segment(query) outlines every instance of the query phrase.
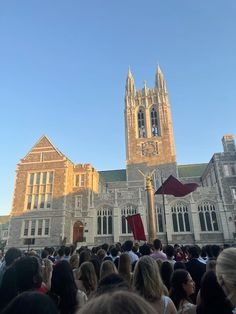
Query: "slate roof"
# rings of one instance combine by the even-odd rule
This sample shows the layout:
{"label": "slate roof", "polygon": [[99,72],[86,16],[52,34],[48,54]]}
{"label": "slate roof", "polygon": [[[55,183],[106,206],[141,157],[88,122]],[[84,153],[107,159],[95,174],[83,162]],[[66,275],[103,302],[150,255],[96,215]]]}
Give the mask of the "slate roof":
{"label": "slate roof", "polygon": [[177,166],[178,168],[179,177],[181,178],[194,177],[201,177],[206,168],[208,164],[209,163],[203,163],[201,164],[195,164],[183,165],[179,165]]}
{"label": "slate roof", "polygon": [[105,182],[113,182],[122,181],[126,181],[126,169],[119,169],[117,170],[98,171],[100,175]]}

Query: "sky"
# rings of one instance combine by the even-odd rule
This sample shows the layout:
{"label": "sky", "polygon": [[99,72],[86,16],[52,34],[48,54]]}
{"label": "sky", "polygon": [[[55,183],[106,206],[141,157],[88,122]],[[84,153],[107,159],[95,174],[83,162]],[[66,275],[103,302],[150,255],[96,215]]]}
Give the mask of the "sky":
{"label": "sky", "polygon": [[221,1],[217,0],[145,0],[67,0],[0,0],[0,141],[1,145],[0,164],[0,215],[7,214],[11,211],[16,165],[28,152],[42,135],[47,135],[54,145],[75,163],[90,163],[98,170],[120,169],[125,167],[124,101],[125,83],[129,65],[135,80],[136,89],[142,88],[145,79],[149,88],[154,87],[156,67],[159,63],[166,81],[171,108],[177,159],[178,164],[201,163],[208,162],[214,153],[222,151],[221,137],[226,134],[236,134],[236,90],[235,86],[236,60],[236,0]]}

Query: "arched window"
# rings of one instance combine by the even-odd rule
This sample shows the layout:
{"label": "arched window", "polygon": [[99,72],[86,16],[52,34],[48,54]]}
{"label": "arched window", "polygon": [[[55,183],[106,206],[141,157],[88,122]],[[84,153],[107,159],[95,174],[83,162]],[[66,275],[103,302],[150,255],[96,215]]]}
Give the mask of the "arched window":
{"label": "arched window", "polygon": [[214,205],[207,201],[203,202],[198,206],[199,219],[201,228],[201,231],[209,231],[207,232],[219,231],[218,223],[217,219],[216,210]]}
{"label": "arched window", "polygon": [[171,207],[172,217],[173,228],[174,232],[190,232],[190,225],[188,209],[187,205],[186,205],[182,203],[178,203]]}
{"label": "arched window", "polygon": [[155,207],[156,207],[156,211],[157,223],[157,232],[164,232],[164,224],[163,220],[164,220],[162,207],[161,206],[157,204]]}
{"label": "arched window", "polygon": [[151,113],[151,124],[152,132],[152,136],[158,136],[158,127],[157,112],[155,108],[152,108]]}
{"label": "arched window", "polygon": [[139,138],[145,138],[146,136],[145,118],[144,112],[141,108],[138,112],[138,134]]}
{"label": "arched window", "polygon": [[133,205],[128,205],[121,209],[121,230],[122,234],[132,233],[131,232],[131,230],[127,222],[126,217],[130,215],[133,215],[137,213],[137,207]]}
{"label": "arched window", "polygon": [[113,232],[113,224],[112,209],[104,206],[102,209],[97,210],[97,234],[99,235],[103,235],[112,234]]}

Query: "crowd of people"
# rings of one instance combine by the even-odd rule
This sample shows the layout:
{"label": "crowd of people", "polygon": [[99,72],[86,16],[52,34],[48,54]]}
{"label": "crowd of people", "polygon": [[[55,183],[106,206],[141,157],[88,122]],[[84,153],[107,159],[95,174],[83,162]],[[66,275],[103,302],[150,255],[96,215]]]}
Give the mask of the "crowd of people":
{"label": "crowd of people", "polygon": [[122,313],[135,314],[139,313],[180,314],[217,314],[223,314],[236,313],[236,248],[231,247],[223,248],[217,245],[207,245],[202,248],[195,245],[188,246],[168,245],[163,248],[160,239],[155,239],[153,243],[140,245],[128,239],[122,246],[120,242],[113,245],[105,244],[92,248],[82,247],[76,250],[74,246],[63,246],[56,250],[51,247],[47,247],[39,253],[32,250],[23,253],[18,248],[9,248],[0,260],[0,313],[32,313],[36,314],[53,313],[65,314]]}

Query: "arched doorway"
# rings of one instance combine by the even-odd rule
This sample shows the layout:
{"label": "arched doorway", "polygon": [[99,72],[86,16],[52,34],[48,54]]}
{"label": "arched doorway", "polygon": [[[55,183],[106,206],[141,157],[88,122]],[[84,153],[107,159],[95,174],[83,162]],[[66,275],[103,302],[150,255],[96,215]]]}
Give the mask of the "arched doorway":
{"label": "arched doorway", "polygon": [[82,242],[83,242],[84,238],[84,227],[82,222],[80,221],[78,221],[74,223],[73,230],[73,243]]}

